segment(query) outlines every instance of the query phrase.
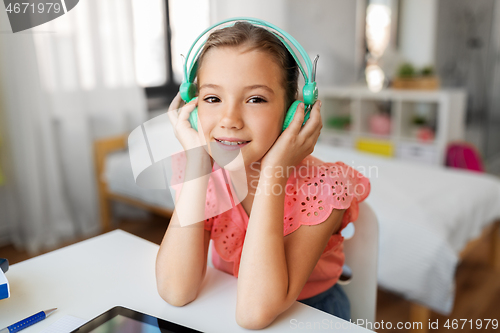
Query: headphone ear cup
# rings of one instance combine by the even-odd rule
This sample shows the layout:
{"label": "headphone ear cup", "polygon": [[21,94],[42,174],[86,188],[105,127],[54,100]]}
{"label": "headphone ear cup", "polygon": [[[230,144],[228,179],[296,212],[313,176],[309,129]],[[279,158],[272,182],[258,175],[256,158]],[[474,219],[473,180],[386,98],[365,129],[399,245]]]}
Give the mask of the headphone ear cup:
{"label": "headphone ear cup", "polygon": [[182,99],[187,102],[193,99],[196,95],[196,85],[190,82],[184,82],[180,85],[179,90]]}
{"label": "headphone ear cup", "polygon": [[198,107],[197,107],[190,113],[189,118],[189,120],[192,128],[198,131]]}
{"label": "headphone ear cup", "polygon": [[[293,120],[295,114],[300,103],[304,103],[303,102],[299,100],[295,100],[289,108],[285,116],[285,119],[283,124],[282,131],[283,131],[290,125]],[[304,125],[307,120],[308,118],[309,120],[309,113],[306,115],[305,116],[304,121],[302,125]]]}
{"label": "headphone ear cup", "polygon": [[[180,91],[181,98],[187,103],[196,97],[196,87],[197,86],[192,83],[188,82],[183,82],[180,87],[179,91]],[[189,120],[192,128],[198,131],[198,107],[197,107],[190,113],[189,118]]]}
{"label": "headphone ear cup", "polygon": [[308,105],[313,105],[316,101],[318,98],[318,89],[315,81],[311,83],[307,84],[303,87],[303,93],[304,103]]}

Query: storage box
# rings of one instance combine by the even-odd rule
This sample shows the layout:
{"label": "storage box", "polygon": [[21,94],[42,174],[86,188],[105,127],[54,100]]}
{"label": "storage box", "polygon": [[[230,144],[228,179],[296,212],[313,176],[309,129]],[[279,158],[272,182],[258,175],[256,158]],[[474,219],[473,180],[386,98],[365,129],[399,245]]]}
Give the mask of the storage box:
{"label": "storage box", "polygon": [[414,161],[431,164],[437,164],[437,148],[433,145],[427,145],[415,143],[406,143],[402,142],[398,144],[397,151],[397,157],[405,160]]}
{"label": "storage box", "polygon": [[359,139],[356,143],[356,149],[367,152],[385,156],[390,156],[390,157],[394,156],[394,146],[391,141],[371,139]]}
{"label": "storage box", "polygon": [[325,134],[320,137],[320,142],[332,145],[338,147],[353,148],[353,145],[354,146],[352,137],[348,135],[341,135]]}

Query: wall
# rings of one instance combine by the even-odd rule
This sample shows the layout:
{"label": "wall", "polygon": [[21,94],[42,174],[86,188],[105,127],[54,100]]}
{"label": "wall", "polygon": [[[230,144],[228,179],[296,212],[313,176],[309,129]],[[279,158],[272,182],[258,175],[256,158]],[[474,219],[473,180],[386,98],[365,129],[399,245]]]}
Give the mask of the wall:
{"label": "wall", "polygon": [[500,175],[500,94],[497,93],[500,91],[500,2],[496,0],[494,8],[491,45],[488,64],[489,72],[492,76],[490,81],[491,87],[489,95],[489,107],[488,126],[489,126],[487,134],[486,154],[495,165],[495,170],[497,175]]}
{"label": "wall", "polygon": [[[0,246],[10,243],[10,229],[9,222],[13,218],[9,215],[13,213],[13,209],[8,207],[13,207],[12,198],[12,190],[7,188],[6,182],[9,180],[7,175],[8,171],[6,148],[7,144],[6,137],[7,139],[7,132],[4,110],[4,99],[1,93],[2,89],[2,84],[1,79],[3,75],[1,63],[2,59],[2,50],[0,47],[0,166],[3,176],[3,184],[0,184]],[[0,28],[7,28],[7,22],[0,24]]]}
{"label": "wall", "polygon": [[466,89],[468,94],[467,115],[467,124],[469,132],[473,134],[468,137],[480,150],[486,159],[500,153],[500,145],[496,144],[499,140],[500,124],[494,122],[493,116],[498,113],[498,100],[495,107],[490,106],[490,96],[495,97],[498,91],[498,85],[494,87],[495,82],[494,75],[499,76],[499,71],[495,69],[495,63],[492,58],[495,54],[494,42],[492,37],[495,7],[499,8],[497,0],[439,0],[438,5],[437,45],[436,49],[437,57],[437,71],[444,87],[462,87]]}
{"label": "wall", "polygon": [[228,18],[241,16],[258,18],[269,22],[280,27],[285,28],[286,23],[285,10],[288,1],[284,0],[255,0],[251,1],[241,0],[213,0],[210,2],[211,20],[211,24],[213,24]]}
{"label": "wall", "polygon": [[356,81],[362,58],[363,41],[359,37],[359,5],[365,1],[360,0],[316,0],[312,1],[296,0],[258,0],[252,1],[218,0],[211,0],[211,24],[224,19],[237,16],[247,16],[254,17],[268,21],[287,31],[303,46],[313,60],[315,54],[320,54],[318,65],[317,80],[319,85],[347,85],[352,84]]}
{"label": "wall", "polygon": [[356,82],[360,64],[360,54],[359,49],[363,47],[363,42],[356,35],[361,32],[357,29],[357,7],[360,2],[351,0],[317,0],[313,1],[289,0],[286,7],[288,32],[298,40],[313,59],[316,54],[319,54],[317,78],[318,84],[329,85],[349,85]]}
{"label": "wall", "polygon": [[0,186],[0,246],[6,245],[6,244],[10,243],[10,227],[8,222],[10,217],[6,216],[10,213],[9,204],[12,204],[11,199],[8,192],[6,186]]}
{"label": "wall", "polygon": [[400,5],[399,38],[399,49],[405,59],[418,67],[435,64],[435,48],[437,16],[437,0],[401,0]]}

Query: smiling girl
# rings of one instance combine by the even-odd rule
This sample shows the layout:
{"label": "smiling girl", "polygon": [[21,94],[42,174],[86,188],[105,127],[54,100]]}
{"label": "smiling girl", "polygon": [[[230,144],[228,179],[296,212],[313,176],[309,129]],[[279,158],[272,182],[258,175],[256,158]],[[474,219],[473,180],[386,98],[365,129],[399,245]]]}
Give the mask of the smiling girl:
{"label": "smiling girl", "polygon": [[[196,299],[206,271],[209,240],[214,239],[213,263],[216,268],[238,277],[236,320],[240,326],[251,329],[263,329],[297,300],[348,320],[350,316],[348,299],[337,282],[344,262],[342,229],[357,218],[359,202],[365,199],[371,189],[368,180],[356,171],[342,163],[325,163],[310,155],[318,139],[322,125],[319,100],[313,106],[309,118],[304,125],[304,104],[299,106],[290,125],[282,132],[285,112],[297,97],[298,77],[299,72],[297,64],[282,42],[270,31],[247,22],[238,22],[232,26],[217,30],[210,34],[198,59],[197,82],[198,98],[181,107],[180,95],[176,96],[169,109],[169,116],[178,138],[186,152],[183,177],[200,181],[183,183],[182,190],[176,192],[176,208],[161,244],[156,263],[157,288],[162,298],[172,305],[182,306]],[[248,187],[246,197],[231,209],[207,219],[203,217],[207,209],[219,203],[221,198],[215,189],[225,185],[222,177],[210,180],[202,175],[209,175],[218,159],[213,154],[214,148],[226,150],[239,148],[243,158]],[[191,127],[188,116],[198,106],[199,127],[198,132]],[[184,218],[200,222],[180,228],[179,211]],[[208,147],[206,154],[191,154],[192,149],[204,145]]]}

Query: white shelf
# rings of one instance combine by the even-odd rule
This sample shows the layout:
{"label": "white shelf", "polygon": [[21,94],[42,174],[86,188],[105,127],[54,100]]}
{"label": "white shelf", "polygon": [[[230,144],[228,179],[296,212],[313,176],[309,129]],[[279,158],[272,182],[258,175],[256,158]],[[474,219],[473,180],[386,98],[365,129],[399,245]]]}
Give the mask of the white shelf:
{"label": "white shelf", "polygon": [[367,139],[379,140],[384,141],[392,141],[394,138],[394,136],[390,135],[385,135],[375,134],[367,132],[360,132],[358,136],[356,137]]}
{"label": "white shelf", "polygon": [[350,136],[352,135],[352,131],[348,130],[341,130],[335,129],[328,127],[323,127],[322,130],[322,134],[332,135],[339,136]]}
{"label": "white shelf", "polygon": [[[352,87],[321,87],[319,97],[323,103],[322,109],[323,127],[320,140],[336,146],[355,147],[358,140],[368,140],[379,141],[386,145],[392,145],[393,157],[438,165],[444,162],[445,151],[448,143],[454,140],[462,140],[464,135],[464,121],[466,101],[466,95],[463,90],[455,89],[447,89],[431,91],[386,89],[376,93],[363,86]],[[370,133],[370,116],[383,111],[390,116],[391,127],[389,135],[381,135]],[[414,123],[416,117],[421,117],[420,121],[427,122],[429,127],[434,129],[434,140],[424,141],[413,135],[417,127]],[[332,122],[332,117],[337,117],[338,126],[350,118],[349,129],[336,129],[327,126]]]}

